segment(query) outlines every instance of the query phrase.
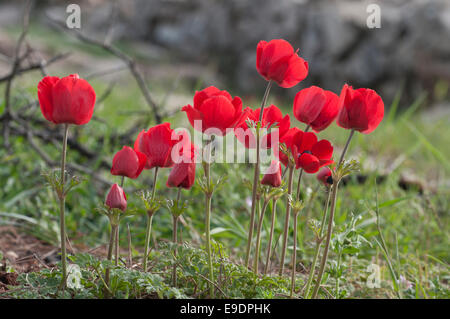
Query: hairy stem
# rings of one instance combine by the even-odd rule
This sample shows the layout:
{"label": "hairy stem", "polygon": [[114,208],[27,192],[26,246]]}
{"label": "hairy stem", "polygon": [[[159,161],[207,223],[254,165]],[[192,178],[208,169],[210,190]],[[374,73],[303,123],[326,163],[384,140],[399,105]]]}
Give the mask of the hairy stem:
{"label": "hairy stem", "polygon": [[[174,263],[172,273],[172,283],[175,288],[177,285],[177,248],[178,242],[177,235],[178,215],[173,214],[173,233],[174,253]],[[176,204],[178,209],[179,207],[181,195],[181,187],[178,188]]]}
{"label": "hairy stem", "polygon": [[[111,224],[111,229],[109,245],[108,250],[107,260],[111,262],[112,260],[113,250],[116,234],[117,230],[117,226]],[[105,290],[108,297],[109,297],[109,293],[108,291],[110,284],[110,267],[108,266],[105,273],[105,283],[107,287],[105,287]]]}
{"label": "hairy stem", "polygon": [[292,266],[291,273],[291,281],[290,294],[290,298],[293,298],[293,295],[295,287],[295,283],[296,263],[297,241],[297,232],[298,212],[294,212],[294,234],[293,238],[294,242],[293,246],[292,263],[291,268]]}
{"label": "hairy stem", "polygon": [[212,195],[211,182],[210,169],[211,165],[210,161],[211,155],[211,138],[207,143],[206,147],[207,149],[206,159],[204,162],[204,168],[205,172],[206,184],[207,189],[205,193],[205,226],[206,244],[206,248],[208,257],[209,279],[208,286],[209,284],[210,297],[214,298],[215,292],[213,282],[214,284],[214,279],[212,259],[212,252],[210,234],[210,227],[211,205]]}
{"label": "hairy stem", "polygon": [[291,207],[289,200],[289,198],[292,194],[293,179],[294,167],[290,165],[289,169],[288,182],[288,192],[286,198],[286,212],[284,228],[283,233],[283,242],[281,256],[279,273],[280,277],[283,273],[284,269],[284,264],[286,252],[288,236],[289,228],[289,223]]}
{"label": "hairy stem", "polygon": [[[115,238],[115,266],[118,266],[119,260],[119,233],[120,229],[118,228],[120,227],[118,224]],[[121,178],[121,182],[120,187],[123,188],[125,176],[122,176]]]}
{"label": "hairy stem", "polygon": [[255,252],[254,269],[254,273],[258,275],[259,256],[260,252],[261,238],[261,233],[264,216],[269,200],[264,200],[263,206],[261,211],[260,214],[257,229],[256,245]]}
{"label": "hairy stem", "polygon": [[176,262],[177,254],[177,232],[178,216],[173,215],[173,242],[175,246],[174,247],[174,261],[172,273],[172,284],[175,288],[177,285],[177,260]]}
{"label": "hairy stem", "polygon": [[[143,264],[144,272],[148,271],[147,270],[147,262],[149,251],[149,246],[151,235],[152,224],[153,214],[155,212],[148,212],[147,217],[146,237],[145,238],[144,257]],[[153,183],[153,188],[152,193],[151,200],[153,203],[156,193],[156,185],[158,174],[158,167],[155,167]]]}
{"label": "hairy stem", "polygon": [[248,268],[249,264],[252,240],[254,227],[256,206],[257,192],[259,180],[260,168],[260,127],[262,123],[263,114],[266,102],[272,85],[272,81],[268,81],[266,88],[261,104],[260,110],[259,123],[256,128],[256,163],[254,169],[254,175],[252,189],[252,202],[250,220],[249,231],[248,235],[246,252],[245,263],[245,267]]}
{"label": "hairy stem", "polygon": [[59,199],[60,203],[60,230],[61,250],[62,276],[61,287],[66,288],[67,272],[66,244],[65,207],[65,172],[66,160],[67,142],[69,125],[64,123],[64,130],[63,143],[61,163],[60,182],[60,190],[58,194]]}
{"label": "hairy stem", "polygon": [[[312,297],[314,300],[317,296],[320,286],[324,270],[326,265],[328,254],[330,242],[332,234],[333,226],[333,222],[336,204],[338,187],[340,180],[339,176],[338,179],[333,181],[332,192],[332,201],[330,214],[327,233],[326,241],[322,258],[319,270],[318,278],[313,291]],[[351,140],[353,136],[355,131],[352,129],[348,138],[346,144],[340,157],[340,159],[336,169],[339,170]]]}
{"label": "hairy stem", "polygon": [[329,190],[328,194],[320,226],[320,229],[319,238],[317,238],[316,246],[314,255],[313,260],[309,274],[308,280],[305,289],[304,295],[304,299],[308,299],[309,297],[309,293],[312,282],[314,275],[317,262],[320,251],[321,244],[324,230],[327,213],[331,196],[332,193]]}
{"label": "hairy stem", "polygon": [[270,261],[270,260],[272,245],[274,230],[275,220],[276,214],[276,210],[277,200],[278,199],[274,198],[272,204],[272,208],[271,225],[269,238],[267,250],[265,267],[264,268],[264,275],[266,275],[267,274]]}

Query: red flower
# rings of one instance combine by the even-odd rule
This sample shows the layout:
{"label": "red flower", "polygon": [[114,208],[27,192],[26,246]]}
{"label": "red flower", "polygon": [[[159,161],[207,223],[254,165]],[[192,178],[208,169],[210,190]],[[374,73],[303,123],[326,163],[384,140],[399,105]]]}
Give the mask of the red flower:
{"label": "red flower", "polygon": [[178,142],[179,136],[170,127],[170,123],[163,123],[150,128],[146,133],[144,129],[138,136],[134,145],[134,149],[143,153],[147,156],[147,162],[145,168],[150,169],[154,167],[169,167],[173,166],[173,161],[171,155],[172,147]]}
{"label": "red flower", "polygon": [[[232,98],[230,94],[226,91],[221,91],[215,87],[211,86],[195,93],[193,101],[195,106],[187,105],[182,108],[182,111],[186,112],[189,121],[194,128],[204,133],[208,129],[215,128],[220,131],[216,133],[223,136],[227,134],[227,128],[233,128],[240,117],[242,113],[242,100],[238,97]],[[195,125],[195,121],[201,121],[201,129]]]}
{"label": "red flower", "polygon": [[329,186],[333,184],[332,174],[331,170],[327,167],[323,167],[318,173],[316,176],[317,179],[326,186]]}
{"label": "red flower", "polygon": [[[326,140],[317,141],[317,136],[312,132],[304,132],[297,128],[291,128],[280,141],[280,143],[284,143],[293,156],[297,169],[302,168],[308,173],[315,173],[322,167],[333,163],[332,156],[333,152],[333,148],[330,142]],[[279,155],[280,160],[286,167],[288,163],[288,157],[280,151]]]}
{"label": "red flower", "polygon": [[[251,128],[248,127],[247,121],[259,122],[260,108],[253,110],[247,107],[244,111],[242,116],[235,128],[235,135],[240,142],[245,145],[246,148],[256,148],[256,138],[253,133]],[[277,127],[279,139],[283,137],[289,129],[290,125],[290,119],[289,115],[283,116],[281,111],[274,104],[269,107],[264,109],[261,127],[273,129]],[[271,148],[271,140],[274,132],[270,132],[262,137],[261,145],[267,148]]]}
{"label": "red flower", "polygon": [[297,93],[294,100],[293,113],[297,120],[311,126],[317,132],[322,131],[330,125],[336,117],[339,111],[339,99],[337,95],[330,91],[327,91],[315,86],[310,87],[302,90]]}
{"label": "red flower", "polygon": [[337,118],[337,124],[341,127],[348,129],[353,129],[365,134],[371,133],[379,124],[382,120],[384,115],[384,104],[381,98],[374,90],[362,88],[354,90],[352,87],[345,84],[341,92],[340,99],[341,108]]}
{"label": "red flower", "polygon": [[93,87],[85,80],[80,78],[76,73],[62,78],[61,79],[55,76],[46,76],[38,83],[38,97],[42,113],[47,120],[57,124],[71,124],[82,125],[89,122],[93,114],[96,96]]}
{"label": "red flower", "polygon": [[280,139],[278,144],[274,143],[273,142],[272,147],[276,150],[275,154],[276,156],[278,151],[278,157],[281,163],[287,168],[289,160],[287,155],[282,152],[280,148],[280,144],[284,144],[289,152],[293,144],[295,135],[299,132],[302,131],[296,127],[293,127],[288,130]]}
{"label": "red flower", "polygon": [[264,41],[260,41],[257,46],[256,67],[259,73],[268,81],[273,80],[280,86],[284,88],[289,88],[294,86],[304,79],[305,79],[308,73],[308,63],[301,58],[294,50],[290,43],[282,39],[276,39],[268,42]]}
{"label": "red flower", "polygon": [[127,201],[125,193],[121,187],[117,184],[114,184],[111,188],[107,195],[106,201],[105,204],[111,209],[119,209],[123,211],[125,211],[127,206]]}
{"label": "red flower", "polygon": [[[186,189],[190,189],[194,183],[195,179],[195,175],[196,165],[195,158],[197,150],[196,146],[186,139],[186,134],[179,150],[180,155],[179,162],[174,165],[169,175],[166,185],[169,187],[181,187]],[[186,152],[188,149],[191,151]]]}
{"label": "red flower", "polygon": [[127,146],[124,146],[121,150],[116,153],[113,159],[111,171],[111,175],[125,176],[134,179],[138,177],[142,171],[145,166],[147,159],[146,155]]}
{"label": "red flower", "polygon": [[272,160],[271,164],[266,173],[263,177],[261,181],[262,186],[263,185],[268,185],[274,187],[278,187],[280,186],[282,182],[281,173],[281,166],[279,161],[273,160]]}

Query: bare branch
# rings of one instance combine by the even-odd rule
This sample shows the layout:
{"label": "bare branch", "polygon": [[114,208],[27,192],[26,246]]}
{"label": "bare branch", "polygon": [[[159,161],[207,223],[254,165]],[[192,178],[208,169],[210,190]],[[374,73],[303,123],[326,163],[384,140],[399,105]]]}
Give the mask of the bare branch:
{"label": "bare branch", "polygon": [[64,22],[56,20],[52,18],[47,15],[48,19],[57,27],[61,30],[70,34],[74,36],[83,42],[94,46],[99,47],[120,59],[126,64],[137,83],[144,97],[146,102],[153,112],[155,118],[155,122],[159,125],[162,121],[162,117],[159,112],[159,108],[149,92],[147,85],[141,72],[137,67],[135,60],[120,50],[106,42],[102,42],[91,38],[85,35],[81,32],[75,29],[70,29],[70,30],[66,28]]}

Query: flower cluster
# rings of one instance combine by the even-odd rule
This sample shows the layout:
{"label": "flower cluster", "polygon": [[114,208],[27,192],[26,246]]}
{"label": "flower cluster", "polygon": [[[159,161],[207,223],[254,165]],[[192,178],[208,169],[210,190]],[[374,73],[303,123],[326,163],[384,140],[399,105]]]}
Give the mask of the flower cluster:
{"label": "flower cluster", "polygon": [[[147,263],[152,217],[162,202],[155,196],[159,169],[170,169],[165,186],[178,189],[177,199],[168,206],[174,221],[174,242],[177,242],[177,219],[186,207],[180,200],[182,189],[189,190],[195,183],[197,157],[201,151],[204,176],[198,183],[205,194],[205,227],[206,249],[208,254],[210,295],[214,296],[214,275],[212,269],[209,221],[213,194],[218,188],[220,181],[214,182],[211,170],[211,145],[213,136],[224,136],[231,132],[246,148],[257,151],[257,159],[252,187],[252,206],[246,256],[246,267],[249,263],[257,205],[263,199],[263,208],[259,215],[253,271],[257,274],[259,266],[260,232],[265,209],[271,199],[275,215],[276,202],[282,195],[286,197],[286,210],[281,259],[279,267],[282,276],[287,243],[291,210],[294,215],[294,240],[291,296],[294,292],[296,237],[296,217],[303,206],[300,200],[302,173],[316,174],[320,183],[333,190],[334,197],[331,208],[332,220],[339,179],[339,170],[352,135],[356,131],[366,134],[371,133],[383,121],[384,105],[380,96],[371,89],[354,89],[345,83],[339,95],[316,86],[312,86],[299,91],[295,96],[292,109],[296,124],[275,105],[265,106],[273,82],[283,88],[291,88],[306,78],[308,73],[308,64],[286,40],[276,39],[268,42],[260,40],[256,49],[256,69],[268,84],[260,108],[243,107],[242,99],[214,86],[195,92],[192,103],[181,108],[192,127],[208,137],[208,144],[200,148],[192,143],[186,130],[176,132],[168,121],[140,131],[132,147],[124,146],[112,158],[111,174],[121,177],[121,184],[113,184],[106,196],[105,207],[110,217],[112,229],[108,259],[112,257],[112,247],[115,243],[117,259],[118,249],[118,227],[121,215],[127,212],[127,197],[124,190],[125,178],[136,179],[146,170],[154,170],[154,175],[151,195],[142,196],[148,216],[147,224],[146,243],[143,259],[143,270],[147,272]],[[83,125],[89,122],[93,114],[95,102],[95,92],[89,83],[75,74],[62,78],[47,75],[38,83],[38,96],[42,113],[47,120],[55,124],[64,124],[65,130],[63,145],[61,184],[64,184],[67,135],[69,125]],[[331,169],[327,167],[334,163],[334,148],[330,141],[318,138],[318,134],[335,122],[342,128],[351,130],[351,134],[338,163]],[[259,152],[261,148],[274,150],[275,156],[261,178]],[[65,230],[61,229],[63,266],[65,269]],[[293,176],[298,170],[297,197],[293,196]],[[274,218],[272,218],[272,228],[268,245],[268,261],[272,244]],[[61,219],[64,220],[64,196],[60,195],[62,203]],[[174,262],[173,282],[176,286],[176,266]],[[305,297],[309,297],[310,279],[306,289]],[[323,267],[316,282],[320,285]],[[109,269],[104,283],[109,284]],[[303,130],[297,127],[300,122],[305,125]],[[327,250],[323,255],[326,263]],[[281,164],[285,167],[284,175]]]}

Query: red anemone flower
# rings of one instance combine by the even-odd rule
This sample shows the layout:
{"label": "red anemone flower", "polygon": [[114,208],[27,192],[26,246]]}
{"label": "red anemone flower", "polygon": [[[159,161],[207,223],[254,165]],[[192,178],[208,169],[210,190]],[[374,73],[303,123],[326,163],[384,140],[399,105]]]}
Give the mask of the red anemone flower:
{"label": "red anemone flower", "polygon": [[[194,106],[188,105],[185,106],[181,109],[186,113],[190,123],[195,129],[204,133],[207,129],[215,129],[218,131],[213,133],[215,134],[223,136],[228,133],[227,128],[233,128],[242,114],[242,100],[237,96],[233,98],[231,96],[228,92],[224,90],[222,91],[213,86],[211,86],[195,93],[193,101]],[[196,125],[197,120],[201,124],[201,128]],[[210,134],[212,132],[206,132]]]}
{"label": "red anemone flower", "polygon": [[127,202],[126,195],[122,188],[117,184],[113,184],[107,195],[105,204],[111,209],[119,209],[123,211],[125,211],[127,207]]}
{"label": "red anemone flower", "polygon": [[331,170],[327,167],[323,167],[318,173],[316,176],[317,179],[326,186],[329,186],[333,184],[332,174]]}
{"label": "red anemone flower", "polygon": [[136,179],[140,174],[145,166],[147,159],[146,155],[128,146],[124,146],[121,150],[116,153],[113,159],[112,163],[111,174],[118,176],[125,176],[132,179]]}
{"label": "red anemone flower", "polygon": [[181,147],[179,150],[180,157],[171,170],[166,184],[169,187],[181,187],[186,189],[190,189],[194,183],[195,179],[196,163],[195,158],[197,154],[197,148],[194,144],[190,142],[186,134],[184,136]]}
{"label": "red anemone flower", "polygon": [[276,160],[272,160],[271,164],[266,173],[263,177],[261,181],[262,186],[263,185],[268,185],[274,187],[278,187],[280,186],[282,182],[281,171],[281,167],[280,162]]}
{"label": "red anemone flower", "polygon": [[296,50],[294,53],[294,50],[290,43],[282,39],[275,39],[268,42],[264,41],[260,41],[257,46],[256,59],[256,67],[259,73],[268,81],[273,80],[280,86],[284,88],[289,88],[294,86],[304,79],[305,79],[308,73],[308,63],[300,57],[298,55]]}
{"label": "red anemone flower", "polygon": [[135,150],[139,151],[147,156],[147,162],[145,168],[150,169],[154,167],[169,167],[173,166],[173,161],[171,155],[172,148],[179,141],[179,135],[175,133],[173,129],[170,128],[170,123],[163,123],[150,128],[146,133],[144,130],[139,134],[135,142],[134,147]]}
{"label": "red anemone flower", "polygon": [[302,90],[297,93],[294,100],[293,113],[297,120],[311,126],[316,132],[322,131],[332,123],[338,114],[339,110],[339,97],[334,93],[315,86],[310,87]]}
{"label": "red anemone flower", "polygon": [[38,83],[38,97],[42,114],[47,120],[57,124],[69,124],[82,125],[89,122],[93,114],[96,97],[95,92],[91,85],[85,80],[79,78],[78,74],[74,74],[61,78],[54,76],[46,76]]}
{"label": "red anemone flower", "polygon": [[[297,128],[291,128],[285,136],[279,142],[285,144],[288,150],[293,156],[295,163],[296,169],[303,168],[306,173],[315,173],[322,167],[333,163],[332,156],[333,152],[333,148],[330,142],[326,140],[317,141],[317,136],[312,132],[304,132]],[[286,167],[288,163],[288,156],[280,151],[279,155],[280,160]]]}
{"label": "red anemone flower", "polygon": [[345,84],[341,92],[340,99],[341,108],[337,118],[337,124],[341,127],[347,129],[353,129],[365,134],[368,134],[375,130],[382,120],[384,115],[384,104],[381,98],[374,90],[362,88],[354,90],[352,87]]}
{"label": "red anemone flower", "polygon": [[[256,138],[248,124],[247,121],[258,122],[260,115],[260,108],[253,110],[247,107],[244,111],[242,116],[235,128],[235,135],[240,142],[245,145],[246,148],[256,148]],[[264,109],[262,120],[261,127],[273,129],[277,127],[278,135],[279,140],[288,132],[290,125],[290,119],[289,115],[283,116],[279,108],[274,105],[272,105]],[[271,147],[273,132],[271,132],[263,136],[261,143],[261,145],[267,148]]]}
{"label": "red anemone flower", "polygon": [[278,158],[282,164],[286,167],[287,167],[289,162],[288,155],[282,152],[280,146],[280,144],[284,144],[289,152],[290,152],[291,148],[293,144],[295,135],[301,130],[296,127],[293,127],[288,130],[279,141],[279,143],[274,143],[272,144],[272,148],[276,149],[275,155],[279,157]]}

